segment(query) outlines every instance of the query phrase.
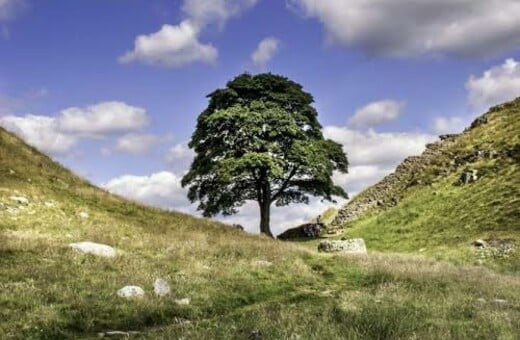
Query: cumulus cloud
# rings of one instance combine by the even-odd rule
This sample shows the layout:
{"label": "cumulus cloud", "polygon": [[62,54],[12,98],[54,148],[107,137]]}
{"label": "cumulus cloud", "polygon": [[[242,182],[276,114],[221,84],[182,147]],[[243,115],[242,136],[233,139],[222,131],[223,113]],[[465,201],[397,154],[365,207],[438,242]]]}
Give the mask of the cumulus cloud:
{"label": "cumulus cloud", "polygon": [[348,126],[355,128],[365,128],[374,127],[383,123],[397,119],[401,114],[405,106],[405,102],[399,102],[391,100],[383,100],[370,103],[356,111],[352,117],[348,121]]}
{"label": "cumulus cloud", "polygon": [[211,64],[215,62],[218,56],[218,51],[213,45],[200,42],[199,38],[204,28],[208,25],[215,23],[222,27],[229,19],[238,15],[245,10],[256,4],[257,0],[185,0],[182,8],[188,17],[177,25],[163,25],[159,31],[145,35],[139,35],[135,40],[133,50],[127,52],[118,59],[123,63],[138,62],[149,65],[156,65],[168,67],[179,67],[196,62],[201,62]]}
{"label": "cumulus cloud", "polygon": [[438,0],[434,1],[386,0],[371,0],[367,1],[349,0],[289,0],[291,6],[308,17],[317,18],[325,27],[329,40],[350,46],[358,47],[367,53],[402,57],[425,54],[449,54],[467,56],[486,56],[517,49],[520,44],[520,3],[516,0]]}
{"label": "cumulus cloud", "polygon": [[147,35],[140,35],[135,40],[134,49],[121,56],[119,60],[123,63],[127,63],[137,61],[145,64],[154,65],[159,65],[169,67],[179,67],[194,62],[198,62],[213,63],[217,59],[218,53],[217,49],[210,44],[203,44],[199,42],[198,37],[200,30],[190,21],[186,20],[175,26],[169,25],[165,25],[157,32]]}
{"label": "cumulus cloud", "polygon": [[422,152],[426,144],[435,140],[437,136],[422,133],[408,132],[396,132],[378,133],[372,130],[364,131],[353,130],[347,127],[328,126],[323,129],[325,137],[336,141],[344,146],[344,150],[347,152],[350,163],[355,166],[362,165],[376,165],[386,167],[391,167],[395,166],[401,161],[408,156],[418,154]]}
{"label": "cumulus cloud", "polygon": [[271,37],[269,37],[262,40],[258,45],[255,51],[252,53],[251,58],[255,65],[263,67],[271,60],[277,51],[279,47],[280,43],[278,39]]}
{"label": "cumulus cloud", "polygon": [[70,151],[77,141],[76,137],[61,132],[55,118],[51,117],[34,115],[18,116],[11,115],[0,118],[0,124],[8,130],[16,134],[22,138],[28,143],[48,153],[56,155],[64,154]]}
{"label": "cumulus cloud", "polygon": [[113,179],[102,185],[106,189],[111,192],[122,196],[131,199],[150,205],[166,209],[171,209],[188,213],[195,213],[196,207],[190,204],[187,198],[187,190],[180,185],[181,177],[171,172],[163,171],[144,176],[124,175]]}
{"label": "cumulus cloud", "polygon": [[155,145],[160,141],[160,138],[157,136],[149,134],[137,134],[131,133],[122,136],[117,140],[115,148],[116,151],[137,155],[141,155],[146,153]]}
{"label": "cumulus cloud", "polygon": [[460,117],[454,116],[452,117],[439,117],[435,118],[433,124],[432,128],[432,132],[439,135],[444,134],[455,133],[459,133],[463,131],[464,127],[468,125],[466,121]]}
{"label": "cumulus cloud", "polygon": [[468,92],[468,100],[470,105],[476,110],[485,110],[491,106],[508,101],[520,96],[520,65],[515,59],[508,59],[501,65],[492,67],[479,76],[472,75],[466,83],[466,88]]}
{"label": "cumulus cloud", "polygon": [[0,0],[0,22],[5,21],[7,21],[13,18],[18,11],[24,6],[25,1],[23,0]]}
{"label": "cumulus cloud", "polygon": [[74,133],[87,136],[100,136],[139,130],[143,128],[149,123],[149,119],[144,109],[128,105],[122,102],[113,101],[111,102],[105,102],[86,107],[73,107],[62,110],[57,120],[60,130],[65,132]]}
{"label": "cumulus cloud", "polygon": [[[75,107],[64,109],[57,116],[29,115],[22,116],[8,115],[0,118],[0,125],[20,136],[30,144],[46,152],[54,155],[65,154],[71,150],[80,138],[99,138],[118,133],[125,133],[141,129],[148,124],[149,119],[144,109],[131,106],[121,102],[105,102],[83,108]],[[128,141],[121,146],[129,148]],[[150,143],[149,137],[144,141]],[[144,147],[145,142],[140,147]]]}

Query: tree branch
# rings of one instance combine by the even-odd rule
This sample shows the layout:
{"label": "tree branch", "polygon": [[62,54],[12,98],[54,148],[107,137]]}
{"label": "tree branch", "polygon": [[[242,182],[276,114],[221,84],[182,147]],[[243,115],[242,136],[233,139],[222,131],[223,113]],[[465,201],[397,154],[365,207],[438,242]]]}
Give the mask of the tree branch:
{"label": "tree branch", "polygon": [[283,183],[278,191],[272,196],[271,201],[272,202],[276,200],[287,188],[289,184],[291,179],[293,178],[296,173],[298,169],[298,166],[295,166],[291,171],[287,178]]}

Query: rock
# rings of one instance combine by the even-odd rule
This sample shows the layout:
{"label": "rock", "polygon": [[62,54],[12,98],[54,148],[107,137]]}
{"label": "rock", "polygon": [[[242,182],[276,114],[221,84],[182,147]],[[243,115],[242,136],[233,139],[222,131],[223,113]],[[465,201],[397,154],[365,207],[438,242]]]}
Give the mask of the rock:
{"label": "rock", "polygon": [[108,331],[106,332],[102,332],[98,333],[98,336],[101,338],[105,337],[118,338],[123,338],[127,339],[132,335],[136,335],[140,334],[140,332],[134,331],[127,331],[129,332],[121,331]]}
{"label": "rock", "polygon": [[10,175],[14,175],[16,172],[14,170],[10,169],[9,168],[9,173]]}
{"label": "rock", "polygon": [[472,183],[478,180],[478,175],[477,177],[478,171],[474,169],[472,170],[467,170],[462,173],[460,178],[459,179],[459,183],[463,185],[467,184]]}
{"label": "rock", "polygon": [[79,215],[79,217],[83,219],[87,219],[89,218],[89,214],[86,212],[80,212]]}
{"label": "rock", "polygon": [[477,302],[482,303],[486,303],[486,300],[483,298],[479,298],[478,297]]}
{"label": "rock", "polygon": [[161,297],[169,294],[170,292],[170,287],[166,280],[165,280],[161,278],[157,278],[154,283],[154,292],[157,296],[161,296]]}
{"label": "rock", "polygon": [[20,196],[10,196],[9,199],[18,203],[18,204],[27,205],[29,204],[29,200],[27,198]]}
{"label": "rock", "polygon": [[337,252],[359,254],[366,254],[367,252],[364,240],[360,238],[350,239],[338,241],[332,241],[328,240],[320,242],[318,246],[318,251],[323,252]]}
{"label": "rock", "polygon": [[262,267],[267,267],[272,266],[273,263],[268,261],[262,260],[258,260],[253,262],[252,263],[253,266]]}
{"label": "rock", "polygon": [[145,293],[144,291],[141,287],[137,286],[126,286],[118,290],[117,295],[120,297],[129,299],[134,298],[139,298],[143,297]]}
{"label": "rock", "polygon": [[503,305],[507,304],[507,300],[503,299],[495,299],[493,300],[496,304],[501,305]]}
{"label": "rock", "polygon": [[50,208],[54,207],[56,205],[52,202],[46,202],[44,203],[45,207]]}
{"label": "rock", "polygon": [[176,304],[181,305],[189,305],[191,301],[190,298],[185,298],[181,299],[176,299],[175,302]]}
{"label": "rock", "polygon": [[263,335],[261,331],[259,330],[255,330],[250,333],[249,338],[251,340],[261,340],[263,339]]}
{"label": "rock", "polygon": [[232,227],[233,228],[240,231],[244,231],[244,227],[242,225],[238,224],[233,224]]}
{"label": "rock", "polygon": [[483,248],[487,247],[487,242],[483,240],[479,239],[473,242],[472,243],[473,246],[477,248]]}
{"label": "rock", "polygon": [[88,254],[105,257],[115,257],[117,254],[116,250],[112,247],[107,245],[87,241],[84,242],[74,243],[67,245],[72,249],[77,252]]}
{"label": "rock", "polygon": [[278,239],[287,240],[287,239],[300,238],[304,237],[307,238],[314,238],[319,237],[322,232],[326,227],[323,223],[306,223],[308,224],[303,224],[299,226],[288,230],[281,234],[277,236]]}

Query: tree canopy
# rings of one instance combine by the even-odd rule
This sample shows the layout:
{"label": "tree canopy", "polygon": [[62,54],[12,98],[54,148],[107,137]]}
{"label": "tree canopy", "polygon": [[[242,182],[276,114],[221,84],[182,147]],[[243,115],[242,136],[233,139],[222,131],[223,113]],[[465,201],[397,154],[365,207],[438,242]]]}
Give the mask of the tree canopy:
{"label": "tree canopy", "polygon": [[198,209],[207,217],[221,213],[225,215],[233,214],[248,200],[258,201],[260,210],[260,231],[270,236],[270,208],[273,203],[282,206],[292,203],[308,203],[310,195],[332,201],[334,196],[348,197],[345,191],[332,182],[333,171],[347,172],[348,160],[339,143],[324,139],[311,95],[302,90],[302,86],[282,76],[267,73],[258,75],[242,74],[227,83],[226,87],[215,91],[208,95],[209,105],[200,115],[189,145],[194,150],[196,155],[189,171],[182,179],[182,186],[189,186],[188,197],[192,202],[199,201]]}

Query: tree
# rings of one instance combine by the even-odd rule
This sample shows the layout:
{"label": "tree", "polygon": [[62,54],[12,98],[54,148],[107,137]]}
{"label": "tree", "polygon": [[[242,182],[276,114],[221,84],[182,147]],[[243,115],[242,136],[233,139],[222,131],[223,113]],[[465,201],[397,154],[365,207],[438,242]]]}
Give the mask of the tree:
{"label": "tree", "polygon": [[292,203],[309,203],[309,196],[317,196],[333,202],[333,196],[347,197],[346,191],[332,182],[333,171],[347,172],[348,160],[339,143],[324,139],[315,109],[311,105],[314,101],[311,95],[303,91],[302,86],[284,77],[268,73],[255,75],[243,74],[228,82],[225,88],[219,89],[208,95],[209,101],[208,107],[198,117],[196,129],[189,144],[196,154],[189,171],[182,179],[182,186],[189,186],[188,197],[191,202],[200,201],[198,208],[207,218],[217,214],[232,215],[248,200],[257,200],[260,210],[260,231],[272,237],[270,226],[270,210],[272,203],[282,206]]}

